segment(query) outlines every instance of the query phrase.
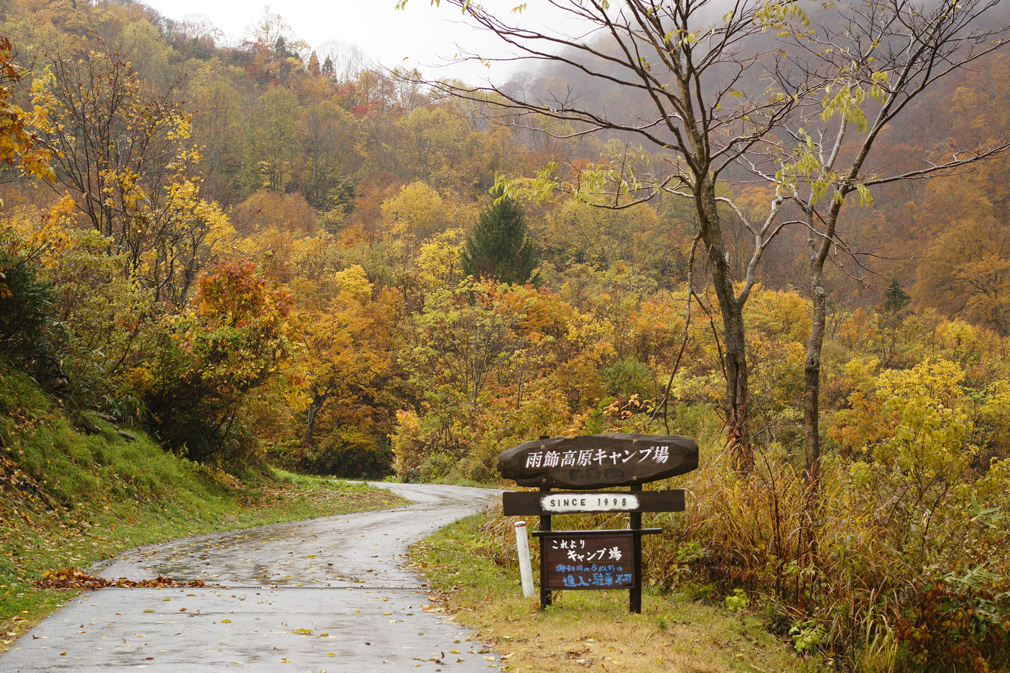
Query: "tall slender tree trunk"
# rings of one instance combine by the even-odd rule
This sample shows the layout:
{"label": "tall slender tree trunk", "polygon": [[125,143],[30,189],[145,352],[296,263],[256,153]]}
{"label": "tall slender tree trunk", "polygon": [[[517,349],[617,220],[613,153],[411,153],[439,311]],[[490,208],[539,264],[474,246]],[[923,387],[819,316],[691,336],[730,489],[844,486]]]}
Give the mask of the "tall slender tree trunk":
{"label": "tall slender tree trunk", "polygon": [[820,465],[819,417],[819,385],[821,369],[821,358],[826,322],[826,291],[823,272],[823,262],[814,257],[810,264],[812,301],[812,325],[805,362],[805,380],[803,406],[804,418],[805,477],[808,487],[815,491],[819,479]]}
{"label": "tall slender tree trunk", "polygon": [[816,502],[820,473],[821,451],[819,429],[819,389],[821,370],[821,357],[826,326],[826,285],[824,275],[824,266],[833,243],[833,239],[843,200],[834,202],[825,216],[823,230],[815,228],[815,205],[812,198],[805,206],[807,225],[807,243],[810,254],[810,279],[812,322],[805,363],[804,410],[804,430],[805,478],[810,502]]}
{"label": "tall slender tree trunk", "polygon": [[749,373],[746,357],[746,346],[742,310],[734,299],[729,315],[724,314],[724,322],[726,333],[726,369],[727,389],[726,410],[728,422],[728,439],[735,455],[738,469],[742,472],[749,472],[754,464],[753,447],[749,419],[750,404],[749,393]]}
{"label": "tall slender tree trunk", "polygon": [[729,445],[733,452],[737,468],[745,473],[750,471],[754,463],[752,440],[749,427],[749,403],[748,370],[745,333],[741,302],[736,297],[722,236],[714,183],[709,177],[701,177],[696,194],[696,201],[699,217],[701,238],[706,248],[714,288],[717,296],[724,329],[724,361],[726,384],[725,410]]}

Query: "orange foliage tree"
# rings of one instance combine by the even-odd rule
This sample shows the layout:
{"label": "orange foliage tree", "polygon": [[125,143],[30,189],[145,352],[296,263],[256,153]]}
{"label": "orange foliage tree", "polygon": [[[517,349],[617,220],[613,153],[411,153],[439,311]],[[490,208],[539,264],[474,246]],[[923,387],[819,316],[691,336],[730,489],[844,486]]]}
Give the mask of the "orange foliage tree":
{"label": "orange foliage tree", "polygon": [[276,378],[297,352],[298,346],[291,333],[292,296],[284,289],[274,286],[257,273],[252,262],[237,261],[219,264],[199,282],[195,310],[186,315],[168,319],[156,361],[144,366],[137,380],[145,382],[140,391],[157,432],[170,447],[185,452],[195,460],[249,458],[257,443],[242,420],[243,404],[250,392]]}
{"label": "orange foliage tree", "polygon": [[305,311],[300,315],[301,338],[305,348],[301,365],[304,381],[297,392],[295,407],[303,416],[301,443],[304,451],[302,466],[316,471],[352,474],[384,474],[389,467],[388,458],[381,459],[381,438],[391,420],[385,411],[390,405],[387,383],[393,374],[393,354],[397,338],[395,326],[400,304],[397,294],[387,289],[375,293],[361,266],[352,266],[336,274],[337,295],[317,308]]}

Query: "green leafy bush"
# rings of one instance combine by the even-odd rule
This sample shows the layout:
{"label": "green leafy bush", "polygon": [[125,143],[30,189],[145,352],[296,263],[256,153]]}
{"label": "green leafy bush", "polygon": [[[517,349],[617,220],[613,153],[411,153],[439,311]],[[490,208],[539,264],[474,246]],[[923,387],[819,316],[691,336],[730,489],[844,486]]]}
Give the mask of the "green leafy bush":
{"label": "green leafy bush", "polygon": [[58,373],[57,354],[54,345],[54,327],[51,314],[54,299],[52,285],[39,279],[35,254],[24,248],[22,242],[15,232],[4,227],[0,231],[0,349],[16,362],[27,369],[39,379],[51,379]]}
{"label": "green leafy bush", "polygon": [[351,426],[342,426],[333,430],[317,445],[305,451],[304,456],[299,462],[299,469],[312,473],[358,478],[380,479],[392,473],[393,452],[390,444],[377,442],[373,435],[364,432],[359,428]]}
{"label": "green leafy bush", "polygon": [[949,573],[934,579],[921,582],[917,587],[911,607],[902,617],[896,628],[909,668],[936,671],[970,671],[978,673],[1004,669],[1010,662],[1010,577],[980,569],[959,573]]}

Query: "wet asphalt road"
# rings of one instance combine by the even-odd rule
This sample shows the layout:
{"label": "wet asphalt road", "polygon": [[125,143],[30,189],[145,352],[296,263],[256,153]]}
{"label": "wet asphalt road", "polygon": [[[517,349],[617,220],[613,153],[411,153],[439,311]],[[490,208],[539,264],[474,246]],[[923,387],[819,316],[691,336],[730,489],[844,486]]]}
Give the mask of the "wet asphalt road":
{"label": "wet asphalt road", "polygon": [[469,673],[499,669],[498,657],[452,621],[427,597],[425,581],[404,567],[407,546],[425,535],[480,508],[498,493],[490,490],[431,485],[380,484],[417,502],[411,506],[183,539],[137,550],[92,570],[103,577],[138,580],[162,575],[177,580],[202,580],[219,585],[213,588],[106,589],[82,594],[17,641],[9,651],[0,656],[0,673],[31,673],[47,671],[86,673],[140,669],[160,673],[200,673],[242,671],[305,673],[431,671]]}

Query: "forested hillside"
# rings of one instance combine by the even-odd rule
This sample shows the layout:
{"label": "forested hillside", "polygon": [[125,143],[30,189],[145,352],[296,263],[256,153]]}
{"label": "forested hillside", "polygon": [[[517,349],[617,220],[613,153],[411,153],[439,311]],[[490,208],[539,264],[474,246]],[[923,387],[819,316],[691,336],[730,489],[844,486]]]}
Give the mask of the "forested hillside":
{"label": "forested hillside", "polygon": [[[811,488],[810,455],[804,455],[805,364],[812,327],[809,236],[799,211],[767,246],[742,309],[749,393],[744,416],[726,404],[727,337],[709,259],[697,245],[698,210],[692,201],[667,192],[634,207],[610,208],[577,180],[630,151],[626,132],[581,134],[582,127],[550,116],[527,116],[423,86],[415,73],[370,71],[353,52],[315,53],[269,11],[238,47],[216,44],[211,27],[176,23],[138,3],[7,0],[0,8],[0,157],[0,359],[28,374],[87,432],[92,410],[149,430],[165,449],[214,466],[272,463],[322,474],[495,482],[498,453],[535,436],[628,431],[684,434],[702,443],[703,467],[691,479],[690,509],[653,548],[660,586],[697,581],[725,595],[740,587],[767,602],[770,620],[803,651],[820,648],[863,670],[919,670],[927,660],[956,671],[1004,667],[1010,634],[1010,529],[1005,515],[1010,482],[1010,159],[1004,153],[930,177],[874,186],[848,206],[824,270],[826,323],[820,366],[818,482]],[[936,83],[884,128],[874,147],[875,171],[943,162],[953,147],[996,141],[1006,133],[1010,51],[996,51]],[[720,202],[729,285],[746,280],[755,239],[743,219],[763,220],[776,188],[737,171],[717,186],[738,210]],[[501,91],[527,101],[579,82],[564,69],[547,69],[514,77]],[[631,106],[635,99],[600,90],[602,105]],[[16,449],[0,429],[0,457],[17,461]],[[654,146],[634,155],[640,165],[663,160]],[[741,435],[752,453],[737,461]]]}

